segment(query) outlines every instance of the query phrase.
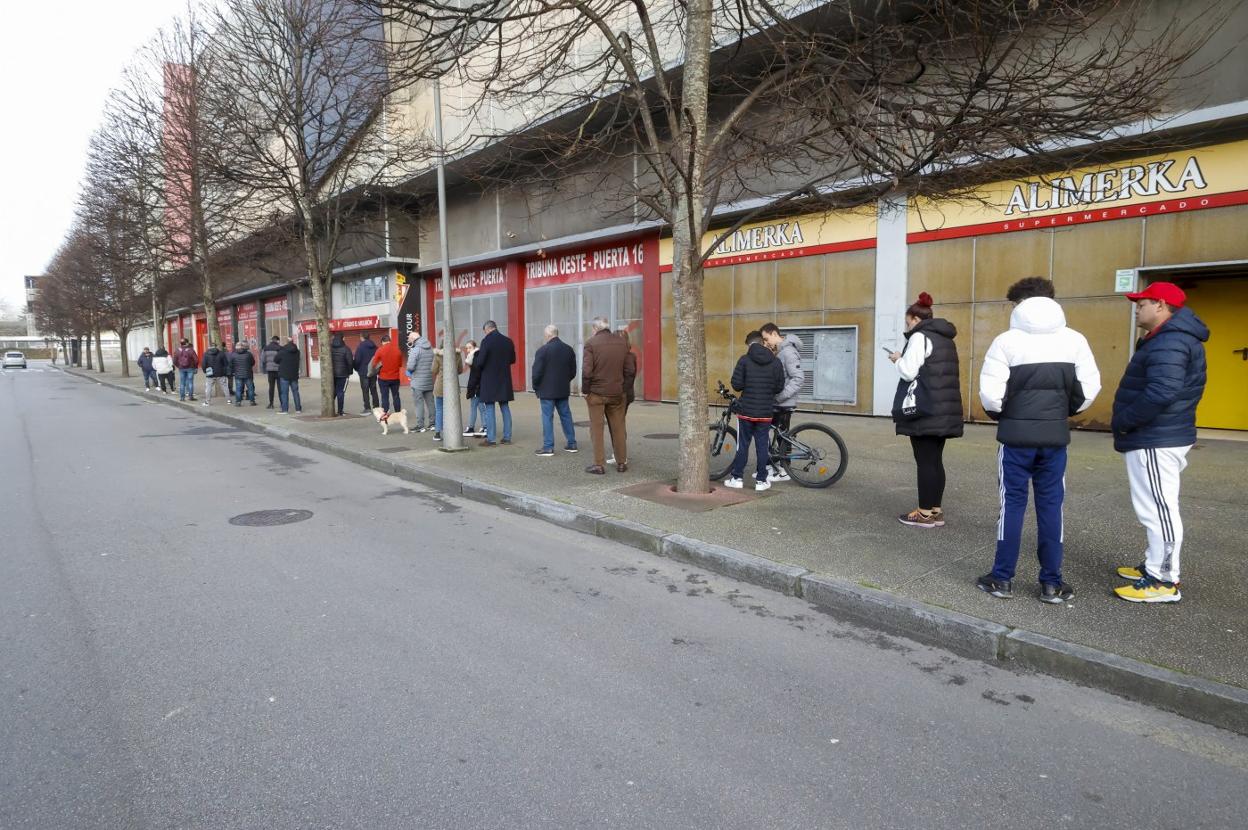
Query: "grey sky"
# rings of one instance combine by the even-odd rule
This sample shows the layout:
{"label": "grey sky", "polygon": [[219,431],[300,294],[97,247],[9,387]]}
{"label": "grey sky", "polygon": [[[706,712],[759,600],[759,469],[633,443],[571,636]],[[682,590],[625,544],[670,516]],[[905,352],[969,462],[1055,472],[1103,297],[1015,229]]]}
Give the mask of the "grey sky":
{"label": "grey sky", "polygon": [[23,275],[41,273],[71,224],[89,136],[98,124],[108,90],[118,82],[122,67],[156,31],[187,7],[184,0],[128,0],[124,3],[102,3],[97,0],[67,0],[56,3],[9,3],[0,14],[0,99],[4,108],[4,128],[0,130],[0,159],[4,159],[3,196],[0,200],[0,298],[19,310],[24,303]]}

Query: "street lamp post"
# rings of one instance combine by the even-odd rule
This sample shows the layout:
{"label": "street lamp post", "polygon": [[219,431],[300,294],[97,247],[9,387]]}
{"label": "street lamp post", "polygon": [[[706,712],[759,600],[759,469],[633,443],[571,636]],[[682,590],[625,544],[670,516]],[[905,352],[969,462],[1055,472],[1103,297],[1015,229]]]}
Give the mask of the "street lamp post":
{"label": "street lamp post", "polygon": [[443,307],[442,379],[443,389],[443,417],[440,450],[449,452],[467,450],[462,432],[460,389],[455,357],[457,350],[451,294],[451,279],[449,263],[445,170],[445,156],[440,85],[440,77],[433,80],[434,116],[434,128],[437,159],[437,181],[438,211]]}

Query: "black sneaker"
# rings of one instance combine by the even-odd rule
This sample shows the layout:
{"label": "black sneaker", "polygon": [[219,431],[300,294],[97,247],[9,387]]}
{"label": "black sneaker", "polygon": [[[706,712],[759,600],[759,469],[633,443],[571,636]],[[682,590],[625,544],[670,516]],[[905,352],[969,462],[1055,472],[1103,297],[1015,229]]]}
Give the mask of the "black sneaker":
{"label": "black sneaker", "polygon": [[997,580],[991,574],[987,574],[978,578],[976,582],[976,587],[980,590],[1002,599],[1007,599],[1012,598],[1012,582],[1008,580]]}
{"label": "black sneaker", "polygon": [[1063,582],[1059,584],[1054,584],[1046,583],[1042,585],[1039,598],[1041,602],[1052,604],[1061,604],[1072,599],[1074,595],[1074,591],[1071,586]]}
{"label": "black sneaker", "polygon": [[534,454],[541,457],[553,457],[555,453],[553,449],[537,449]]}

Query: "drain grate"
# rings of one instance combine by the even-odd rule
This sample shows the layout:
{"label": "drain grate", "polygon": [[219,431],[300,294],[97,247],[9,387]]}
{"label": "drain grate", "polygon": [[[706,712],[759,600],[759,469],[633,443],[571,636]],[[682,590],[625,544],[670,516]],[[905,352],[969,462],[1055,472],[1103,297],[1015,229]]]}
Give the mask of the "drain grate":
{"label": "drain grate", "polygon": [[296,509],[280,509],[257,511],[238,515],[228,519],[231,525],[251,527],[263,527],[283,525],[295,523],[310,519],[313,515],[312,511]]}
{"label": "drain grate", "polygon": [[397,453],[411,451],[415,449],[414,447],[404,446],[387,446],[389,447],[378,448],[375,452],[384,453]]}
{"label": "drain grate", "polygon": [[652,433],[643,435],[643,438],[655,440],[675,440],[679,438],[678,433]]}

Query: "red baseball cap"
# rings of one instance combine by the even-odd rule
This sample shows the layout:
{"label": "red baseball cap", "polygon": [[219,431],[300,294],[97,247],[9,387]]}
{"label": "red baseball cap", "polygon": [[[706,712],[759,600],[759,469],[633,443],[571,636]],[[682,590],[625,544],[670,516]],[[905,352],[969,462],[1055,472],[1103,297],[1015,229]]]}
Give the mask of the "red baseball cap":
{"label": "red baseball cap", "polygon": [[1129,300],[1134,301],[1141,299],[1150,299],[1162,301],[1176,308],[1182,308],[1186,299],[1186,293],[1175,284],[1167,282],[1154,282],[1147,286],[1143,291],[1135,293],[1129,293],[1125,295]]}

